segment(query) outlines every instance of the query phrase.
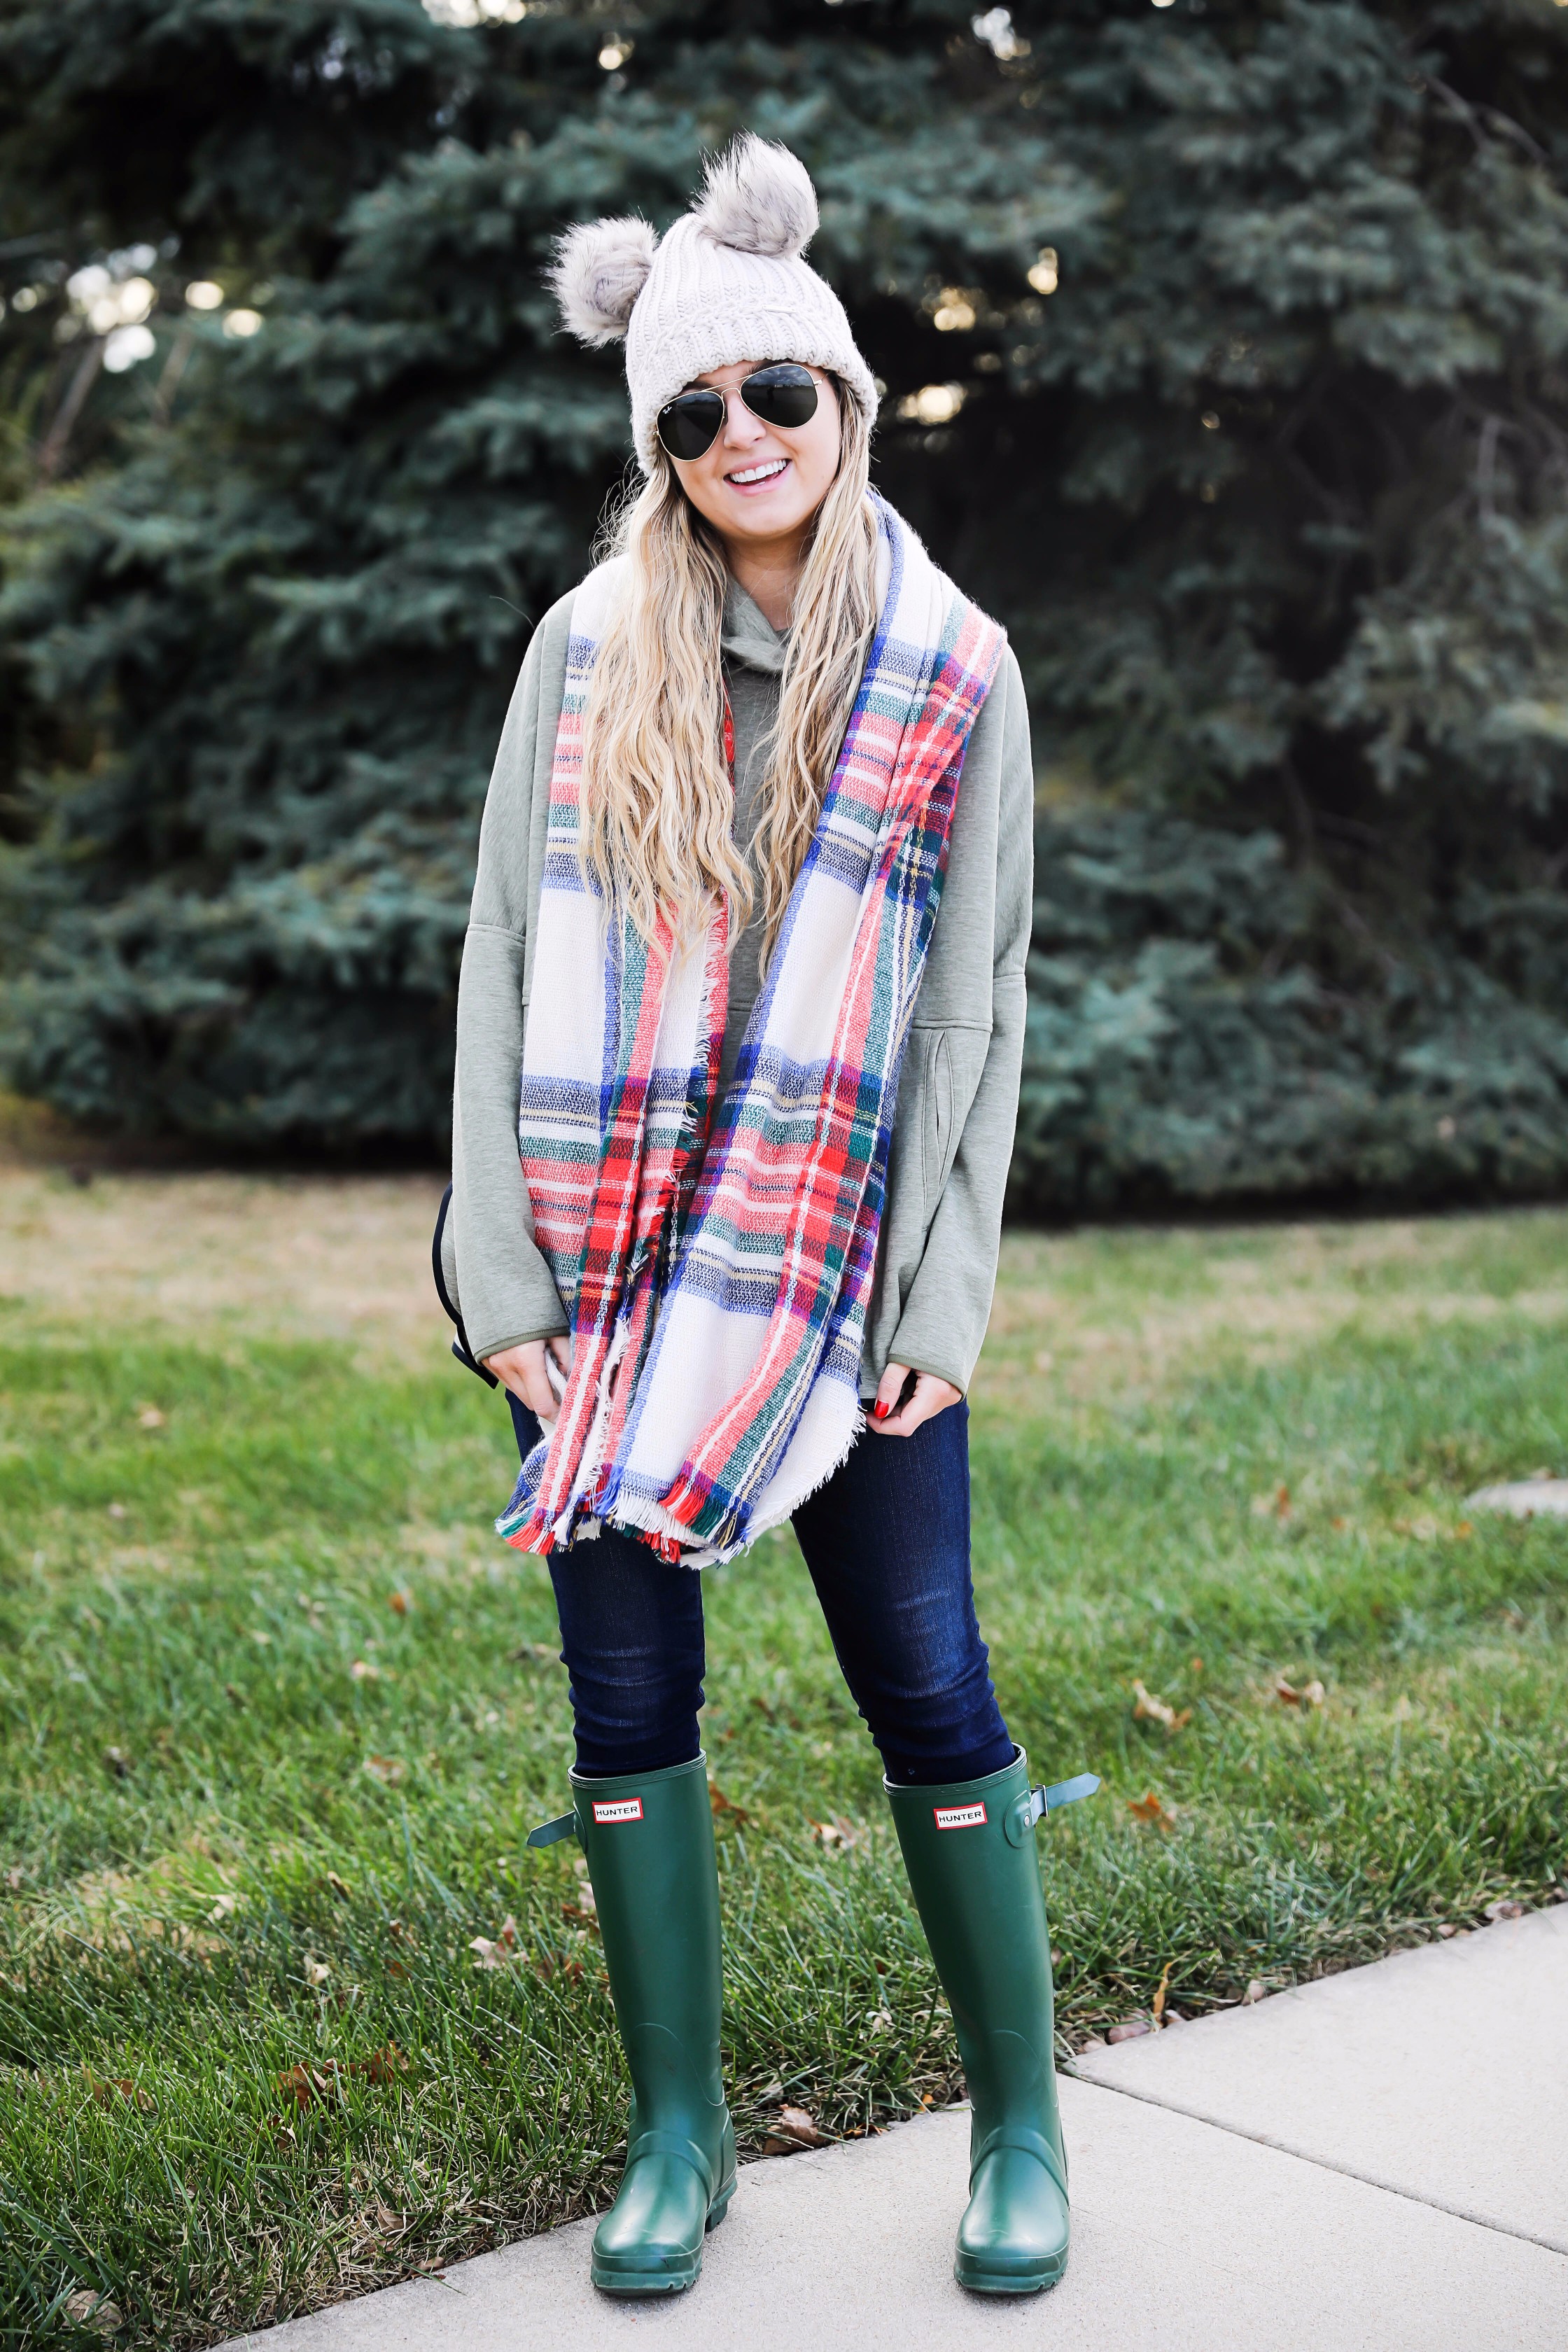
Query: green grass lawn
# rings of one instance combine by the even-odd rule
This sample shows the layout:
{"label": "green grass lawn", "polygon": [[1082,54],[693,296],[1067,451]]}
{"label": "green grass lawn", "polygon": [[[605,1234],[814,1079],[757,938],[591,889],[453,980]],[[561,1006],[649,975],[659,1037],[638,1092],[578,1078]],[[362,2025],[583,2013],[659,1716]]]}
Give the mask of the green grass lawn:
{"label": "green grass lawn", "polygon": [[[524,1856],[526,1830],[565,1805],[570,1727],[547,1577],[489,1532],[515,1466],[504,1410],[435,1354],[382,1373],[340,1345],[53,1323],[0,1308],[0,2325],[13,2344],[101,2341],[65,2310],[84,2287],[110,2296],[132,2343],[204,2344],[548,2225],[593,2205],[615,2173],[625,2088],[597,1947],[570,1844]],[[1463,1496],[1485,1479],[1568,1466],[1568,1215],[1540,1213],[1419,1223],[1012,1239],[973,1419],[976,1585],[1004,1709],[1042,1778],[1096,1769],[1106,1788],[1041,1832],[1066,2047],[1165,1997],[1186,2016],[1476,1922],[1497,1898],[1550,1901],[1568,1867],[1568,1527],[1467,1518]],[[843,1689],[794,1542],[778,1538],[709,1576],[708,1728],[725,1894],[729,2075],[742,2138],[755,2149],[780,2096],[852,2134],[954,2095],[953,2049],[887,1827],[877,1762]],[[1279,1680],[1324,1685],[1322,1705],[1282,1700]],[[1134,1715],[1136,1678],[1179,1722]]]}

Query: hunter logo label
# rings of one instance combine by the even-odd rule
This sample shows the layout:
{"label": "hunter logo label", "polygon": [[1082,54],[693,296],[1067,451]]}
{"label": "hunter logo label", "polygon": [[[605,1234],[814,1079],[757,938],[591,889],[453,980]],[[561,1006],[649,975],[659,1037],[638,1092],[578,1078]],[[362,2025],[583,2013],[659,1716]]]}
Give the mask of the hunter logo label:
{"label": "hunter logo label", "polygon": [[592,1808],[595,1822],[602,1824],[612,1824],[643,1820],[643,1806],[640,1797],[616,1801],[594,1801]]}
{"label": "hunter logo label", "polygon": [[982,1801],[965,1805],[933,1808],[933,1816],[937,1829],[944,1831],[986,1825],[988,1816],[985,1805]]}

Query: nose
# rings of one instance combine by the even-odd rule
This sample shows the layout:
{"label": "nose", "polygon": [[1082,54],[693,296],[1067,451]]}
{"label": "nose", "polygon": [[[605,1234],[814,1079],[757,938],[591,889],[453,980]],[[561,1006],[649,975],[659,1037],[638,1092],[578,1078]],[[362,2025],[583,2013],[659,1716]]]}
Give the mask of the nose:
{"label": "nose", "polygon": [[727,447],[741,448],[753,446],[759,438],[765,436],[766,428],[747,406],[737,385],[725,394],[726,414],[723,441]]}

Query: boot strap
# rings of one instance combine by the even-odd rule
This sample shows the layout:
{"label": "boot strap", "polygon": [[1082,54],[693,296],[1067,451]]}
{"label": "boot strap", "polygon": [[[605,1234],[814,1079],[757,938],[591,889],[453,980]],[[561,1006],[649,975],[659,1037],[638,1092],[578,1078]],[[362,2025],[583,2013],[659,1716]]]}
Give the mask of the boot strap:
{"label": "boot strap", "polygon": [[655,2128],[639,2133],[627,2150],[626,2168],[645,2156],[656,2153],[668,2154],[682,2159],[697,2171],[703,2184],[706,2196],[710,2203],[716,2190],[715,2168],[699,2145],[674,2132]]}
{"label": "boot strap", "polygon": [[991,2153],[1002,2148],[1011,2148],[1034,2156],[1043,2164],[1065,2200],[1068,2194],[1065,2168],[1053,2146],[1041,2133],[1023,2126],[1000,2126],[986,2135],[971,2160],[971,2186],[981,2165]]}
{"label": "boot strap", "polygon": [[531,1849],[542,1848],[577,1834],[576,1814],[574,1811],[539,1825],[530,1833],[526,1841],[527,1847]]}
{"label": "boot strap", "polygon": [[1031,1787],[1005,1813],[1004,1826],[1008,1842],[1016,1845],[1022,1844],[1043,1816],[1093,1794],[1100,1786],[1100,1778],[1092,1773],[1084,1773],[1057,1784]]}

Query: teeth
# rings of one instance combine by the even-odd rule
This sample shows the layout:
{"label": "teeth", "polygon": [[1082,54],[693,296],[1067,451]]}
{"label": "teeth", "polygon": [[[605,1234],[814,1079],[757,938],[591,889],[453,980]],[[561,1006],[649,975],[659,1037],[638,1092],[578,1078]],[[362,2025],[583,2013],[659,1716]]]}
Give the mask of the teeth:
{"label": "teeth", "polygon": [[747,484],[773,477],[784,471],[787,460],[770,461],[764,465],[735,472],[729,478],[737,483]]}

